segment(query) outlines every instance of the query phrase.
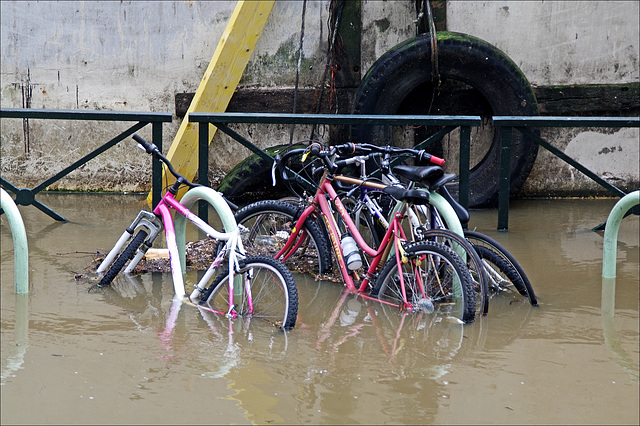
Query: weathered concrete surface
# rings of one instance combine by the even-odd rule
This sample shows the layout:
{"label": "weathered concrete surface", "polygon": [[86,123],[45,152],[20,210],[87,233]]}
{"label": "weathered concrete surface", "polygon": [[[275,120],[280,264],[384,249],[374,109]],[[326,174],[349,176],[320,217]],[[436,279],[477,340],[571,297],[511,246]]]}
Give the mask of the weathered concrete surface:
{"label": "weathered concrete surface", "polygon": [[[235,5],[235,1],[49,2],[3,0],[0,4],[1,33],[0,88],[2,107],[173,112],[176,93],[195,92]],[[639,2],[575,1],[498,2],[450,1],[446,3],[448,30],[464,32],[483,38],[506,52],[517,63],[533,85],[584,84],[613,84],[639,81]],[[5,119],[1,120],[0,165],[2,176],[20,187],[37,184],[128,127],[124,124],[103,122],[53,122],[31,119],[25,128],[21,120]],[[302,2],[277,2],[240,84],[244,87],[269,88],[292,88],[295,83],[298,45],[300,37]],[[595,129],[549,129],[542,132],[555,146],[576,154],[593,171],[605,166],[604,176],[628,186],[638,186],[638,132]],[[126,141],[67,177],[53,187],[87,190],[147,190],[150,184],[150,161]],[[362,1],[361,69],[363,74],[376,59],[395,44],[415,34],[415,7],[412,1]],[[315,88],[321,79],[327,47],[329,0],[307,2],[300,87]],[[538,162],[521,193],[531,195],[591,192],[595,184],[541,149]],[[229,170],[249,152],[219,132],[211,146],[211,179]],[[290,126],[258,126],[236,127],[263,148],[289,142]],[[164,128],[165,152],[179,127],[178,117]],[[306,126],[296,126],[294,140],[307,138],[311,130]],[[328,128],[321,136],[328,139]],[[141,134],[150,138],[150,130]]]}
{"label": "weathered concrete surface", "polygon": [[[447,3],[447,30],[464,32],[489,41],[510,56],[522,70],[533,86],[630,83],[640,81],[639,64],[640,2],[618,1],[605,2],[601,1],[503,1],[499,2],[451,1]],[[541,136],[571,157],[614,185],[626,191],[640,188],[640,137],[637,129],[584,129],[543,129]],[[544,149],[540,149],[536,165],[521,190],[521,195],[540,196],[559,196],[610,195],[606,190]]]}
{"label": "weathered concrete surface", "polygon": [[447,2],[447,30],[467,33],[489,41],[509,55],[521,69],[533,85],[590,84],[605,84],[640,81],[639,61],[640,2],[624,1],[461,1]]}
{"label": "weathered concrete surface", "polygon": [[[640,156],[639,152],[640,138],[640,129],[567,128],[541,129],[541,136],[569,156],[611,184],[626,192],[630,192],[640,187]],[[582,173],[543,148],[540,148],[535,166],[520,192],[524,196],[558,197],[610,196],[609,192]]]}

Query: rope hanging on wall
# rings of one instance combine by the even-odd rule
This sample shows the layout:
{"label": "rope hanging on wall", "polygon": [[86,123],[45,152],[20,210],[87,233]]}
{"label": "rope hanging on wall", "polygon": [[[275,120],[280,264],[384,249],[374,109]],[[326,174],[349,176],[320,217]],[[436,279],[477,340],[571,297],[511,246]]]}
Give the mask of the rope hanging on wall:
{"label": "rope hanging on wall", "polygon": [[[303,5],[301,21],[301,25],[299,50],[296,74],[296,79],[294,93],[293,114],[297,113],[297,107],[299,84],[299,78],[301,69],[301,65],[303,53],[303,47],[305,28],[305,20],[307,0],[303,0]],[[293,139],[295,124],[292,124],[290,134],[290,138],[289,145],[291,146],[293,142]]]}
{"label": "rope hanging on wall", "polygon": [[421,28],[424,28],[424,20],[426,15],[427,24],[430,38],[431,65],[431,79],[435,86],[433,91],[431,102],[428,111],[430,114],[435,97],[439,90],[441,82],[438,64],[438,52],[436,28],[431,7],[429,0],[422,0],[419,4],[420,9],[416,20],[414,21],[417,25],[417,33],[420,33]]}
{"label": "rope hanging on wall", "polygon": [[[333,59],[333,53],[334,47],[338,33],[338,29],[341,21],[342,14],[346,0],[331,0],[330,7],[330,15],[328,23],[329,29],[329,40],[326,63],[321,83],[316,89],[314,96],[315,105],[314,108],[314,113],[318,114],[320,110],[322,99],[322,97],[328,72],[334,69]],[[316,126],[313,123],[309,140],[314,140]]]}

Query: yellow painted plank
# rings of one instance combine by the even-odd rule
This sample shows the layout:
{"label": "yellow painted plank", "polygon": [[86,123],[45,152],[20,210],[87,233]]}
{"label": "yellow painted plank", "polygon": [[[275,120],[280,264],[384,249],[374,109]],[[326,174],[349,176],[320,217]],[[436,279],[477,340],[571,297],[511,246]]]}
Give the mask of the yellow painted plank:
{"label": "yellow painted plank", "polygon": [[[250,1],[238,1],[215,51],[211,61],[198,88],[168,152],[167,157],[179,173],[192,180],[197,172],[198,133],[197,124],[188,122],[188,113],[193,112],[221,112],[225,111],[243,73],[266,23],[268,17],[276,1]],[[163,170],[163,182],[175,182],[173,175],[166,176]],[[209,144],[215,134],[216,128],[211,126]],[[146,200],[151,203],[151,192]]]}

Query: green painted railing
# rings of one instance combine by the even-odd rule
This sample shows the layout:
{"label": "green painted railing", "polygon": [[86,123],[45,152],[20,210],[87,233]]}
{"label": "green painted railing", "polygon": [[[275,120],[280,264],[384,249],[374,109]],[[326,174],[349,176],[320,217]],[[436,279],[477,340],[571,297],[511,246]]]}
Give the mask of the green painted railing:
{"label": "green painted railing", "polygon": [[[210,123],[258,155],[268,160],[274,159],[251,142],[227,126],[230,123],[294,124],[331,125],[405,125],[444,126],[442,130],[419,144],[414,148],[421,149],[438,140],[460,126],[459,190],[459,203],[467,209],[469,201],[470,132],[470,128],[480,126],[482,122],[480,116],[424,116],[352,115],[314,114],[228,113],[189,113],[188,120],[195,123]],[[199,125],[199,171],[198,176],[207,176],[208,164],[208,149],[202,149],[208,147],[209,135],[209,130],[208,126]],[[206,211],[200,211],[199,214],[206,214]]]}
{"label": "green painted railing", "polygon": [[[36,199],[36,194],[91,160],[147,125],[152,124],[152,141],[162,150],[162,123],[172,121],[172,114],[167,113],[101,111],[71,110],[20,109],[0,108],[0,118],[61,120],[138,122],[98,148],[65,168],[33,188],[19,188],[0,176],[0,184],[7,190],[15,194],[15,203],[19,205],[32,205],[56,220],[66,222],[66,219]],[[154,159],[152,164],[153,204],[155,205],[161,198],[162,181],[161,164],[159,160]]]}
{"label": "green painted railing", "polygon": [[[255,153],[267,159],[272,159],[268,154],[226,125],[232,123],[295,124],[334,125],[410,125],[445,126],[441,131],[425,140],[420,146],[425,147],[439,139],[456,128],[460,126],[459,191],[459,202],[468,208],[469,194],[470,128],[481,125],[481,118],[477,116],[407,116],[308,114],[234,113],[189,113],[188,120],[195,123],[210,123]],[[510,193],[510,156],[512,133],[515,128],[530,139],[580,171],[615,195],[621,197],[626,194],[556,148],[530,130],[543,127],[607,127],[611,128],[640,127],[640,117],[540,117],[494,116],[493,124],[501,134],[500,185],[498,215],[498,230],[507,231]],[[17,188],[0,177],[3,187],[16,194],[16,203],[25,205],[32,204],[58,220],[65,220],[35,199],[35,194],[149,123],[153,124],[153,141],[157,146],[162,147],[162,122],[171,122],[171,114],[111,112],[105,111],[64,111],[21,109],[0,109],[0,118],[31,118],[87,120],[140,121],[101,147],[34,188]],[[199,183],[208,186],[208,152],[209,126],[199,126]],[[153,200],[154,206],[161,197],[161,164],[154,159],[153,172]],[[633,213],[638,215],[638,209],[634,208]]]}
{"label": "green painted railing", "polygon": [[[498,231],[507,231],[510,193],[510,175],[511,143],[512,133],[514,129],[521,132],[531,140],[546,149],[559,158],[580,171],[615,195],[621,197],[627,195],[623,191],[612,185],[555,147],[547,141],[531,131],[532,128],[549,127],[602,127],[615,128],[640,127],[640,117],[532,117],[510,116],[493,116],[493,125],[501,129],[501,161],[499,195]],[[638,214],[637,210],[633,213]]]}

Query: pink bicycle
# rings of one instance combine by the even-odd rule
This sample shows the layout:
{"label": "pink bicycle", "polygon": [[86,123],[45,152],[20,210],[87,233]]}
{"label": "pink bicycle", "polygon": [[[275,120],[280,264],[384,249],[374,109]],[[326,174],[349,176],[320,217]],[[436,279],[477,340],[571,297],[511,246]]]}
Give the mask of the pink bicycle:
{"label": "pink bicycle", "polygon": [[[296,321],[298,305],[298,293],[292,274],[283,264],[271,257],[263,256],[246,256],[233,214],[221,194],[210,188],[194,184],[176,171],[155,145],[137,135],[132,138],[148,153],[159,159],[176,178],[152,212],[142,210],[122,235],[97,269],[98,274],[105,273],[97,287],[107,287],[125,266],[124,273],[131,273],[164,228],[166,239],[175,294],[174,300],[179,304],[185,300],[196,304],[200,308],[234,319],[239,316],[262,319],[285,330],[293,328]],[[183,275],[186,270],[184,232],[187,220],[210,238],[217,240],[217,256],[187,298]],[[197,200],[207,200],[217,211],[225,231],[220,233],[188,209]],[[183,184],[191,188],[178,202],[175,197]],[[225,268],[221,267],[225,258],[229,259]],[[171,211],[175,211],[175,225]]]}

